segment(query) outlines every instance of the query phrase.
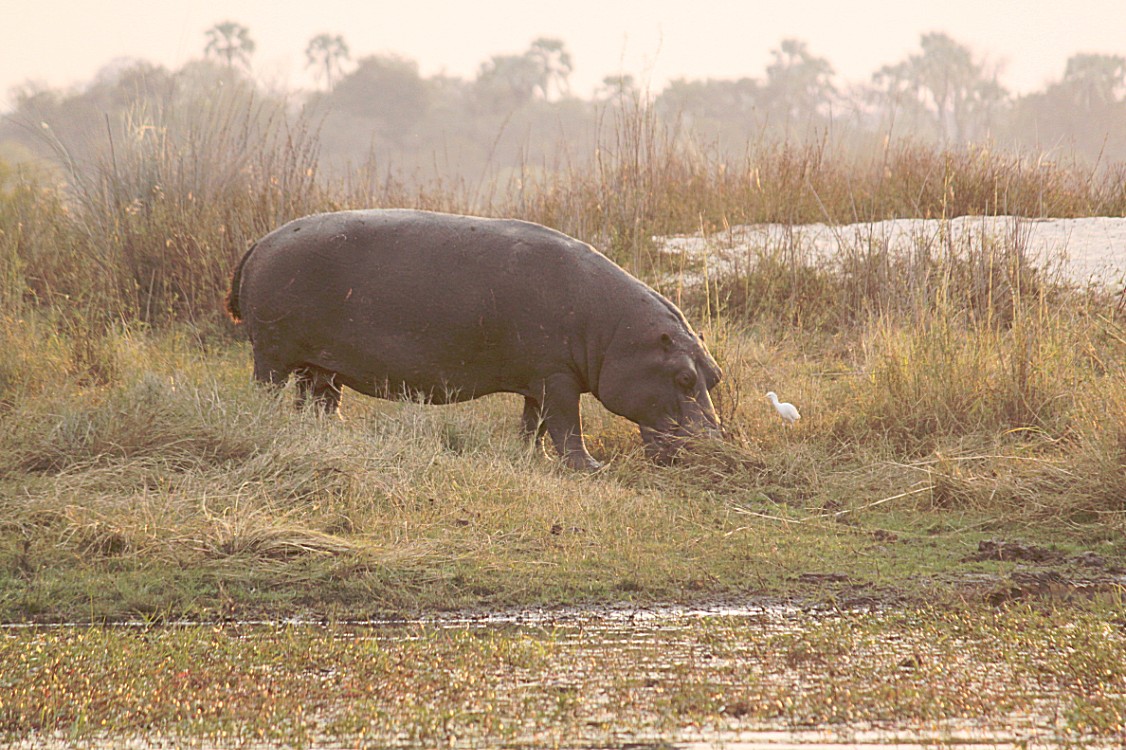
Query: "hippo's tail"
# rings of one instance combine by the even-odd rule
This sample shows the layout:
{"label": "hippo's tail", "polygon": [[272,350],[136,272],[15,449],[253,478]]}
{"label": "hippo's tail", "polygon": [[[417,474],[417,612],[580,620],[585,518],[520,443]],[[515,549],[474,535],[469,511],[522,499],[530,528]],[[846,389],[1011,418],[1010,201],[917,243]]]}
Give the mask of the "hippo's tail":
{"label": "hippo's tail", "polygon": [[226,309],[232,320],[237,323],[242,320],[242,313],[240,307],[240,292],[242,271],[247,260],[256,247],[256,242],[246,252],[242,257],[231,275],[230,286],[225,303]]}

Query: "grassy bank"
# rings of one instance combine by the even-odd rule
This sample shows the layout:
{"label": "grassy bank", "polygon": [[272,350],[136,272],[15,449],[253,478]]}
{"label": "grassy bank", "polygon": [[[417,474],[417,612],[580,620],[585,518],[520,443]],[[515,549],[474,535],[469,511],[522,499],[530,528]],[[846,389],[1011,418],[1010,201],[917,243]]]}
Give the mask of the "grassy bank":
{"label": "grassy bank", "polygon": [[[1120,300],[1102,291],[1077,289],[1031,266],[1019,230],[963,247],[898,256],[859,242],[832,265],[794,248],[761,247],[743,267],[701,285],[697,266],[659,252],[653,233],[704,230],[745,221],[799,221],[1005,212],[1036,216],[1126,212],[1126,183],[1113,167],[1095,175],[976,150],[934,154],[905,146],[856,161],[822,148],[762,148],[740,165],[723,165],[666,138],[643,112],[616,124],[589,171],[530,173],[491,192],[441,184],[419,189],[361,174],[343,185],[317,179],[314,133],[250,106],[178,120],[171,115],[121,142],[104,163],[72,165],[63,192],[26,182],[4,186],[0,208],[0,619],[25,620],[278,616],[301,612],[347,617],[438,608],[768,595],[899,599],[935,595],[1007,598],[1039,589],[1036,580],[1112,580],[1126,562],[1126,318]],[[250,349],[220,312],[228,272],[250,240],[296,214],[359,204],[469,210],[537,219],[590,240],[678,300],[702,330],[727,375],[717,395],[728,437],[696,446],[673,468],[646,463],[633,427],[590,402],[584,406],[592,452],[611,466],[596,476],[574,475],[517,441],[518,404],[504,396],[443,408],[346,398],[341,422],[292,411],[288,393],[272,398],[249,385]],[[800,405],[804,419],[786,430],[761,395],[769,389]]]}
{"label": "grassy bank", "polygon": [[[290,392],[273,398],[248,383],[248,345],[202,342],[193,328],[145,333],[123,328],[103,337],[92,356],[99,378],[74,374],[76,342],[27,320],[9,324],[6,357],[32,372],[3,411],[0,444],[0,611],[5,619],[115,619],[326,614],[346,618],[444,608],[617,601],[690,600],[720,595],[913,598],[945,591],[952,596],[1001,597],[1026,593],[1018,580],[1028,566],[1064,579],[1102,579],[1126,562],[1122,349],[1113,350],[1119,325],[1099,313],[1043,313],[1031,344],[1018,331],[971,327],[955,333],[937,320],[910,330],[881,321],[856,335],[798,334],[719,321],[706,333],[728,374],[718,400],[729,434],[726,440],[698,445],[672,468],[646,462],[634,427],[589,401],[584,406],[592,453],[611,466],[595,476],[573,474],[517,438],[518,398],[499,396],[448,408],[346,397],[341,422],[292,410]],[[797,428],[785,429],[760,394],[779,383],[804,412]],[[979,545],[993,539],[1034,544],[1043,553],[979,555]]]}

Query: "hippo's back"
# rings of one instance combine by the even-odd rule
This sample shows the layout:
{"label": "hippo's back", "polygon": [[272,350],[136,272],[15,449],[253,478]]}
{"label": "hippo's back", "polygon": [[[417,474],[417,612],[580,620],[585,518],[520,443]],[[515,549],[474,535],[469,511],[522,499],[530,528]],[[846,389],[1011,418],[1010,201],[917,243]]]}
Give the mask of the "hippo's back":
{"label": "hippo's back", "polygon": [[450,306],[460,315],[480,294],[501,289],[516,296],[554,289],[588,272],[602,273],[617,268],[589,246],[550,228],[522,221],[459,216],[421,211],[392,209],[347,211],[315,215],[295,220],[266,235],[250,253],[243,268],[241,296],[244,306],[300,303],[301,299],[327,304],[340,289],[367,296],[379,289],[388,309],[412,307],[409,303],[422,294],[434,313]]}

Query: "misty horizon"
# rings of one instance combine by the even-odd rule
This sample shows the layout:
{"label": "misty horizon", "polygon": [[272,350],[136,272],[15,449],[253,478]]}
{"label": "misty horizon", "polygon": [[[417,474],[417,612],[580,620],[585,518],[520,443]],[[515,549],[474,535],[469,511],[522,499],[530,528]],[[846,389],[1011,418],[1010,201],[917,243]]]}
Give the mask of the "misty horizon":
{"label": "misty horizon", "polygon": [[470,178],[559,161],[560,154],[594,154],[605,110],[637,105],[651,110],[673,138],[690,140],[723,160],[745,154],[749,144],[817,142],[831,137],[835,147],[870,153],[895,139],[960,150],[975,144],[1096,164],[1126,160],[1126,56],[1079,53],[1067,59],[1059,80],[1038,91],[1016,96],[1001,84],[999,66],[946,33],[924,33],[902,57],[883,61],[865,84],[838,85],[835,64],[799,38],[785,38],[768,50],[771,60],[763,76],[734,78],[674,78],[657,91],[630,75],[608,75],[588,98],[576,95],[572,79],[579,60],[563,39],[539,36],[518,54],[496,53],[482,60],[471,78],[423,73],[418,61],[396,54],[355,55],[344,35],[319,34],[307,41],[303,57],[319,88],[293,91],[264,84],[254,65],[258,48],[252,28],[224,21],[207,29],[200,54],[174,70],[149,61],[114,61],[82,86],[63,90],[30,86],[16,92],[13,107],[0,124],[0,160],[17,163],[35,159],[58,159],[60,147],[71,157],[107,148],[107,126],[167,128],[173,112],[207,109],[218,95],[277,102],[294,118],[314,118],[323,165],[337,175],[374,159],[405,174]]}
{"label": "misty horizon", "polygon": [[1126,24],[1126,6],[1116,0],[1091,0],[1065,6],[1046,0],[999,0],[986,4],[969,0],[857,0],[845,7],[819,0],[795,0],[782,6],[702,0],[688,6],[669,0],[598,2],[594,0],[572,0],[565,5],[533,7],[515,0],[494,0],[487,5],[470,7],[429,0],[387,8],[331,0],[315,5],[283,3],[265,5],[251,0],[198,0],[190,4],[149,4],[133,0],[108,0],[89,6],[54,0],[15,4],[0,32],[0,95],[29,82],[45,88],[64,89],[93,78],[98,70],[118,58],[145,60],[173,70],[202,55],[207,28],[229,20],[248,28],[257,46],[253,61],[258,82],[266,86],[288,90],[314,87],[303,56],[306,42],[319,33],[344,34],[355,58],[392,53],[417,61],[422,75],[470,78],[492,54],[514,54],[538,37],[562,39],[576,59],[571,83],[579,97],[590,97],[606,76],[628,75],[654,91],[676,78],[760,78],[771,61],[769,50],[786,38],[802,39],[816,55],[832,61],[841,86],[865,82],[881,64],[901,58],[926,33],[946,33],[1000,71],[1000,81],[1018,95],[1043,88],[1061,76],[1066,59],[1075,54],[1123,54],[1121,30]]}

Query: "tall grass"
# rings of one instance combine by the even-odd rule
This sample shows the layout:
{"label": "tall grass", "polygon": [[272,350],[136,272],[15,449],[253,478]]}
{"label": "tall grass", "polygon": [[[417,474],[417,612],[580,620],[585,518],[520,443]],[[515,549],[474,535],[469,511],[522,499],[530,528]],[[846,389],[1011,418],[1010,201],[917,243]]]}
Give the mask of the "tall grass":
{"label": "tall grass", "polygon": [[65,166],[71,203],[68,228],[73,245],[71,256],[91,278],[75,290],[63,280],[44,279],[44,283],[67,289],[68,295],[100,299],[113,315],[149,322],[190,319],[214,307],[234,261],[254,239],[282,221],[325,207],[326,199],[317,184],[315,134],[301,121],[291,125],[282,110],[251,99],[221,95],[190,108],[137,106],[123,123],[109,129],[105,146],[88,165],[74,162],[63,143],[56,144]]}
{"label": "tall grass", "polygon": [[[139,103],[121,123],[108,123],[103,146],[75,157],[70,146],[47,132],[67,180],[62,194],[25,182],[0,194],[0,278],[4,309],[10,313],[23,301],[112,320],[213,322],[219,320],[229,270],[252,241],[289,219],[320,210],[365,206],[402,206],[522,217],[548,224],[590,241],[635,272],[649,274],[663,267],[651,237],[682,232],[716,232],[735,224],[839,222],[905,217],[950,217],[1004,213],[1030,217],[1126,214],[1126,167],[1117,165],[1095,174],[981,149],[941,153],[904,143],[861,157],[827,141],[799,146],[765,143],[752,147],[740,163],[721,159],[716,151],[673,135],[646,106],[628,104],[607,112],[597,150],[588,158],[572,158],[551,169],[529,169],[487,190],[458,181],[414,184],[372,161],[340,184],[318,177],[316,124],[234,88],[202,102]],[[857,264],[871,262],[870,254],[850,259]],[[875,269],[857,268],[862,278],[870,278]]]}
{"label": "tall grass", "polygon": [[1048,163],[1032,155],[1014,155],[977,148],[943,152],[904,141],[873,153],[858,153],[828,140],[798,145],[771,142],[752,145],[743,159],[734,163],[706,145],[672,134],[645,107],[626,105],[605,123],[594,159],[564,168],[532,171],[521,180],[520,203],[496,207],[557,227],[598,244],[622,264],[640,271],[653,267],[651,236],[688,232],[717,232],[736,224],[848,223],[899,218],[949,219],[962,216],[1011,215],[1034,218],[1126,214],[1126,165],[1114,165],[1092,173],[1080,167]]}

